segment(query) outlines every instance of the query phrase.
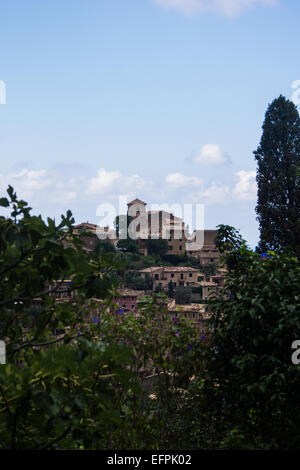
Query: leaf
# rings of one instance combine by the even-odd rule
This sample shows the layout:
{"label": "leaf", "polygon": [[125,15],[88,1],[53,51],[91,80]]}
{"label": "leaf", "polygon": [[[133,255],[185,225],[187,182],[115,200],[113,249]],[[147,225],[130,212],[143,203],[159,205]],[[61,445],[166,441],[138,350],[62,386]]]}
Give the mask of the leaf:
{"label": "leaf", "polygon": [[0,198],[0,206],[4,207],[8,207],[9,206],[9,202],[7,198]]}

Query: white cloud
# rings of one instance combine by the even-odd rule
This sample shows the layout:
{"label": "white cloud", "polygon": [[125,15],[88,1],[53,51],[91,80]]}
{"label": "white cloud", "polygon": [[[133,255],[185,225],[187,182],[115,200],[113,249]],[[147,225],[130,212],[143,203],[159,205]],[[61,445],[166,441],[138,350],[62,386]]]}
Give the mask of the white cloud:
{"label": "white cloud", "polygon": [[232,184],[224,184],[217,182],[213,182],[199,191],[191,192],[188,198],[190,200],[208,205],[222,205],[226,204],[229,205],[239,203],[243,201],[254,201],[257,197],[256,171],[249,171],[241,170],[234,174],[238,181],[236,182],[232,181]]}
{"label": "white cloud", "polygon": [[255,200],[257,196],[256,171],[246,171],[242,170],[238,172],[237,171],[236,175],[239,179],[234,188],[233,192],[235,196],[238,200]]}
{"label": "white cloud", "polygon": [[47,174],[46,170],[29,170],[25,168],[18,173],[13,173],[6,175],[0,175],[0,186],[1,192],[5,192],[9,184],[10,184],[21,198],[26,198],[31,197],[34,192],[43,190],[52,185],[51,179]]}
{"label": "white cloud", "polygon": [[207,205],[216,205],[225,204],[230,201],[230,195],[231,191],[229,186],[225,185],[220,185],[214,182],[210,186],[202,191],[198,195],[198,201]]}
{"label": "white cloud", "polygon": [[175,188],[180,188],[192,186],[202,186],[203,182],[203,180],[199,178],[195,177],[189,177],[184,175],[180,173],[169,173],[165,179],[165,182],[169,185]]}
{"label": "white cloud", "polygon": [[88,187],[87,192],[89,194],[95,194],[104,192],[113,187],[121,177],[121,173],[118,171],[114,171],[110,172],[105,170],[104,168],[100,168],[98,171],[97,175],[95,178],[91,178],[88,183]]}
{"label": "white cloud", "polygon": [[206,144],[204,145],[203,145],[199,152],[193,159],[195,163],[203,165],[219,165],[230,162],[229,161],[229,159],[228,155],[223,152],[219,145],[215,144]]}
{"label": "white cloud", "polygon": [[277,0],[152,0],[157,4],[169,9],[175,9],[185,14],[189,15],[195,13],[216,12],[228,16],[236,16],[246,9],[260,4],[270,6],[277,4]]}

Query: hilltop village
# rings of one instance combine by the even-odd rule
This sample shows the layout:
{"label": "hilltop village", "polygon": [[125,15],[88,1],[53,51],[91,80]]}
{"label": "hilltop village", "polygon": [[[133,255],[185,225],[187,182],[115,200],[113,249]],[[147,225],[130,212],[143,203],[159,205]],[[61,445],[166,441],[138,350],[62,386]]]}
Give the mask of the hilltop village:
{"label": "hilltop village", "polygon": [[[185,222],[180,218],[169,212],[163,211],[146,211],[147,204],[139,199],[135,199],[128,203],[128,221],[136,223],[136,230],[138,234],[135,240],[129,238],[120,238],[118,231],[105,227],[100,228],[95,224],[84,222],[75,226],[74,231],[83,242],[85,250],[92,252],[96,250],[103,252],[120,252],[126,259],[126,269],[122,272],[117,293],[114,299],[117,308],[123,312],[130,311],[138,313],[138,301],[146,296],[150,296],[156,293],[165,293],[168,298],[168,311],[174,317],[183,316],[190,319],[198,328],[200,334],[205,334],[206,328],[207,315],[206,310],[209,297],[218,292],[224,283],[225,268],[220,265],[220,258],[214,242],[218,230],[205,230],[200,233],[202,242],[199,248],[195,249],[195,241],[198,234],[195,230],[191,237],[187,237]],[[62,301],[73,295],[70,280],[58,281],[59,285],[54,295],[57,299]],[[156,239],[145,236],[155,233]],[[103,233],[100,238],[99,232]]]}

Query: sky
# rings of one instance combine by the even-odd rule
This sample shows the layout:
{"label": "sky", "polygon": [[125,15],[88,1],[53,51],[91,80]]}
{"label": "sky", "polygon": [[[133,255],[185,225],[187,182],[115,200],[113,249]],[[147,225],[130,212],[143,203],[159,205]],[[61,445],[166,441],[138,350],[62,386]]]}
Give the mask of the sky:
{"label": "sky", "polygon": [[88,221],[103,225],[99,209],[102,204],[113,204],[118,212],[119,196],[129,201],[137,197],[148,203],[148,209],[153,204],[204,205],[205,228],[211,229],[220,224],[232,225],[241,231],[242,236],[254,247],[259,236],[255,213],[256,197],[256,165],[253,154],[259,144],[265,112],[269,104],[281,94],[290,99],[300,96],[300,67],[298,58],[300,2],[296,0],[50,0],[0,0],[0,197],[4,196],[9,183],[33,208],[33,213],[60,219],[60,215],[71,209],[77,223]]}

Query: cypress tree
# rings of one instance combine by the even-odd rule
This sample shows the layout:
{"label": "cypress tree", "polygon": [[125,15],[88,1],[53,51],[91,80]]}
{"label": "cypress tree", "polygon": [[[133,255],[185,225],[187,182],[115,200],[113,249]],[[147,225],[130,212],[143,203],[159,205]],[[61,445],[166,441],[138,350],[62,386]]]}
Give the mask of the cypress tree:
{"label": "cypress tree", "polygon": [[258,197],[256,209],[260,232],[259,251],[276,250],[283,251],[291,249],[300,259],[300,179],[299,175],[300,159],[300,118],[296,106],[281,95],[269,105],[266,112],[260,144],[254,153],[258,166],[257,171]]}

